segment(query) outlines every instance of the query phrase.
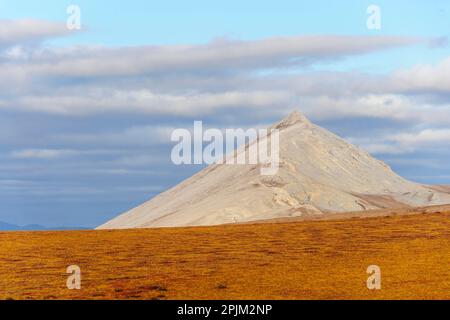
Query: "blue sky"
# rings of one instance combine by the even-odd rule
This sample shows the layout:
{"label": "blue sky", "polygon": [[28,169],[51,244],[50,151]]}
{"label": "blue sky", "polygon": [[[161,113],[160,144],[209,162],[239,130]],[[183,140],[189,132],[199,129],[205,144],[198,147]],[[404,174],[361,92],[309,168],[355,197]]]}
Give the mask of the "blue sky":
{"label": "blue sky", "polygon": [[[171,164],[168,132],[175,127],[191,127],[194,120],[203,120],[207,125],[219,127],[260,126],[272,123],[293,110],[299,110],[318,123],[368,150],[407,178],[424,183],[450,184],[450,167],[448,163],[450,135],[450,3],[446,1],[297,1],[126,1],[20,1],[0,1],[0,221],[18,224],[36,223],[48,226],[76,226],[93,227],[165,190],[200,169],[196,166],[177,167]],[[70,31],[65,27],[67,5],[76,4],[81,8],[81,31]],[[366,27],[367,7],[373,3],[381,8],[381,30],[370,30]]]}

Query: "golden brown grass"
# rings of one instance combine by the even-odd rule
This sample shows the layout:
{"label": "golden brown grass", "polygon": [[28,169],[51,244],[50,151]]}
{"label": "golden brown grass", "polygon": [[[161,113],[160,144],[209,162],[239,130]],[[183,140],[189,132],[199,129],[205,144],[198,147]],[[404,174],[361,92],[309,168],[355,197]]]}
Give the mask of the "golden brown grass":
{"label": "golden brown grass", "polygon": [[[7,299],[366,299],[450,299],[450,212],[341,220],[233,225],[211,227],[94,231],[30,232],[0,232],[0,299]],[[380,265],[382,273],[382,290],[374,291],[366,289],[366,268],[371,264]],[[66,267],[73,264],[80,266],[82,274],[82,290],[68,290],[66,286]]]}

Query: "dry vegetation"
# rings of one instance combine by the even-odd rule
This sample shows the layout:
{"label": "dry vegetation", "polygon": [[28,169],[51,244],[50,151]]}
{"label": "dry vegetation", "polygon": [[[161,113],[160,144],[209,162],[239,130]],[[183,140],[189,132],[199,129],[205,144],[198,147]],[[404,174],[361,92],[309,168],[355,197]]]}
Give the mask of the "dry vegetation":
{"label": "dry vegetation", "polygon": [[[214,227],[152,229],[105,231],[12,232],[0,233],[0,299],[355,299],[359,298],[378,299],[450,299],[450,212],[428,213],[424,210],[422,214],[340,220],[233,225]],[[372,292],[366,288],[366,267],[372,264],[380,265],[382,272],[382,290]],[[73,264],[80,265],[82,274],[82,290],[68,290],[66,286],[66,267]]]}

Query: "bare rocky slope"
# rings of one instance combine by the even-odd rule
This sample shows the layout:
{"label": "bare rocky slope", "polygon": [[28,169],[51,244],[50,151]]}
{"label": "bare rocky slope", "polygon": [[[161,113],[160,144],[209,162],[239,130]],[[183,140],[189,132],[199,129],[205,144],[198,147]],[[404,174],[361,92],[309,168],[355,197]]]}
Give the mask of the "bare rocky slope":
{"label": "bare rocky slope", "polygon": [[347,142],[328,131],[312,123],[299,112],[295,112],[273,126],[280,130],[280,167],[276,175],[264,176],[260,174],[260,165],[211,165],[173,188],[101,225],[97,229],[112,229],[181,226],[208,225],[245,222],[316,214],[323,215],[333,212],[347,212],[386,208],[450,204],[450,191],[443,187],[426,186],[408,181],[393,172],[389,166],[371,156],[363,150]]}

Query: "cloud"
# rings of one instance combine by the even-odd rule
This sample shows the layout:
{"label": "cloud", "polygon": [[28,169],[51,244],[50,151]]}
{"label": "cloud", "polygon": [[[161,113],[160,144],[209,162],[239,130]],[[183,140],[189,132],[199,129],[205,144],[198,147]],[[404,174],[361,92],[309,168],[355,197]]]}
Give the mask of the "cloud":
{"label": "cloud", "polygon": [[401,146],[390,144],[385,140],[381,140],[381,138],[379,142],[366,142],[366,143],[358,141],[357,139],[348,139],[358,145],[371,154],[375,155],[384,154],[398,155],[410,153],[414,152],[414,148],[410,147]]}
{"label": "cloud", "polygon": [[447,153],[450,142],[450,129],[435,129],[431,128],[412,132],[405,132],[394,134],[389,134],[372,137],[347,137],[347,140],[362,147],[364,149],[373,154],[390,154],[395,155],[406,154],[410,154],[418,151],[425,152],[432,150],[435,152]]}
{"label": "cloud", "polygon": [[22,150],[18,150],[10,152],[9,157],[16,159],[56,159],[65,157],[82,156],[93,156],[106,155],[117,154],[119,151],[111,150],[104,150],[100,149],[92,150],[85,150],[63,149],[26,149]]}
{"label": "cloud", "polygon": [[429,47],[432,48],[444,48],[449,46],[449,38],[446,36],[442,36],[430,40],[428,44]]}
{"label": "cloud", "polygon": [[[258,72],[277,69],[283,72],[292,67],[305,67],[321,62],[403,46],[415,44],[422,40],[416,38],[392,36],[291,36],[249,41],[219,39],[203,45],[172,45],[110,48],[99,46],[80,46],[53,48],[15,46],[0,54],[0,108],[65,115],[89,115],[101,113],[141,113],[157,115],[204,115],[228,108],[251,108],[268,109],[281,104],[291,106],[292,93],[282,87],[271,90],[265,87],[276,80],[271,77],[257,76]],[[66,33],[59,24],[34,20],[8,21],[3,31],[4,41],[21,43],[28,39],[41,39]],[[40,29],[33,33],[32,28]],[[246,89],[246,85],[254,87]]]}
{"label": "cloud", "polygon": [[[251,113],[258,109],[258,115],[281,116],[290,110],[299,108],[314,119],[347,118],[360,116],[426,123],[449,124],[450,100],[450,57],[435,65],[423,65],[385,75],[375,75],[351,72],[313,72],[294,74],[282,74],[255,75],[251,72],[238,75],[186,75],[178,77],[152,76],[125,78],[120,77],[113,81],[95,77],[89,80],[78,82],[64,82],[40,81],[27,85],[23,74],[15,76],[23,79],[10,90],[1,89],[0,108],[37,112],[69,116],[86,116],[100,114],[145,114],[151,116],[173,116],[189,118],[206,116],[231,111],[238,114]],[[14,83],[15,79],[12,77],[4,82]]]}
{"label": "cloud", "polygon": [[412,124],[450,124],[450,102],[437,106],[432,103],[417,98],[399,94],[368,94],[353,95],[341,97],[330,97],[326,95],[321,95],[303,98],[303,105],[306,112],[317,119],[322,119],[368,117],[379,119],[385,119],[401,121],[408,121]]}
{"label": "cloud", "polygon": [[35,62],[26,66],[30,72],[52,76],[74,76],[78,77],[105,76],[124,76],[162,73],[185,72],[206,73],[219,70],[223,72],[261,68],[275,68],[310,65],[317,62],[374,52],[382,50],[421,43],[421,39],[409,37],[388,36],[292,36],[290,37],[279,37],[250,41],[243,41],[223,39],[217,40],[201,45],[174,45],[113,48],[101,47],[74,47],[69,50],[39,51],[33,56]]}
{"label": "cloud", "polygon": [[417,147],[422,146],[428,146],[438,144],[445,146],[450,146],[450,129],[426,129],[418,132],[412,133],[404,133],[396,135],[389,139],[404,145],[415,146]]}
{"label": "cloud", "polygon": [[175,128],[170,126],[133,126],[122,130],[114,132],[86,133],[67,133],[53,137],[54,140],[64,143],[75,144],[86,146],[152,146],[167,143],[169,142],[171,133]]}
{"label": "cloud", "polygon": [[[419,124],[425,126],[450,125],[450,102],[445,95],[450,93],[450,57],[435,65],[419,65],[390,74],[374,75],[357,72],[315,71],[309,68],[315,64],[393,48],[425,43],[424,39],[396,36],[329,36],[276,37],[251,41],[219,39],[200,45],[171,45],[111,48],[99,46],[88,46],[53,48],[36,48],[26,51],[19,50],[1,63],[0,88],[0,109],[64,116],[95,117],[104,115],[117,117],[142,114],[153,119],[173,117],[188,120],[222,116],[217,122],[229,121],[238,126],[250,117],[256,122],[268,123],[294,109],[299,109],[315,120],[367,118],[391,120],[410,124],[410,129]],[[163,124],[158,126],[134,125],[127,129],[90,133],[58,133],[59,141],[64,144],[115,147],[120,146],[135,147],[167,144],[173,126]],[[365,141],[365,146],[374,153],[394,153],[411,152],[414,146],[384,138],[386,141]],[[74,150],[44,150],[21,150],[13,155],[17,157],[51,158],[74,156]],[[148,156],[123,155],[124,163],[146,163]],[[40,35],[51,35],[54,26]]]}
{"label": "cloud", "polygon": [[[319,119],[340,116],[351,117],[355,116],[390,117],[409,119],[422,112],[408,113],[412,106],[417,109],[417,102],[404,96],[404,92],[415,88],[413,84],[406,85],[402,73],[391,76],[378,78],[363,74],[300,72],[296,68],[307,68],[317,63],[329,62],[338,59],[421,43],[426,44],[425,39],[397,36],[365,36],[306,35],[302,36],[276,37],[250,41],[219,39],[200,45],[173,45],[126,47],[79,46],[56,48],[35,48],[23,51],[20,46],[9,56],[0,61],[0,108],[68,116],[89,116],[101,114],[143,114],[156,117],[173,116],[188,118],[209,116],[230,111],[236,114],[239,120],[241,114],[254,114],[257,109],[259,117],[280,116],[288,111],[299,107],[308,114]],[[48,36],[64,34],[58,24],[33,20],[26,22],[9,21],[9,27],[4,29],[8,39],[44,38]],[[44,25],[37,35],[29,34],[23,30],[40,23]],[[440,69],[431,69],[429,78]],[[293,75],[290,70],[297,70]]]}
{"label": "cloud", "polygon": [[70,156],[78,153],[73,150],[67,150],[45,149],[27,149],[25,150],[14,151],[9,155],[13,158],[20,159],[54,159],[67,156]]}
{"label": "cloud", "polygon": [[0,48],[16,45],[22,45],[35,42],[39,42],[49,38],[67,35],[69,31],[64,23],[57,22],[53,22],[45,20],[31,19],[10,20],[0,19]]}
{"label": "cloud", "polygon": [[288,104],[291,98],[289,93],[280,91],[253,91],[249,92],[237,91],[210,93],[159,94],[147,90],[129,91],[115,89],[107,90],[86,89],[82,95],[61,94],[50,96],[38,96],[18,97],[13,101],[0,101],[0,107],[6,108],[13,106],[18,109],[66,115],[84,115],[113,112],[118,113],[139,113],[159,115],[164,114],[191,115],[201,115],[210,114],[220,108],[258,108],[271,107],[281,103]]}
{"label": "cloud", "polygon": [[450,93],[450,56],[436,65],[429,65],[423,64],[417,65],[410,69],[396,72],[392,77],[392,79],[397,85],[399,90],[406,92],[411,92],[415,93],[420,92],[443,92]]}

